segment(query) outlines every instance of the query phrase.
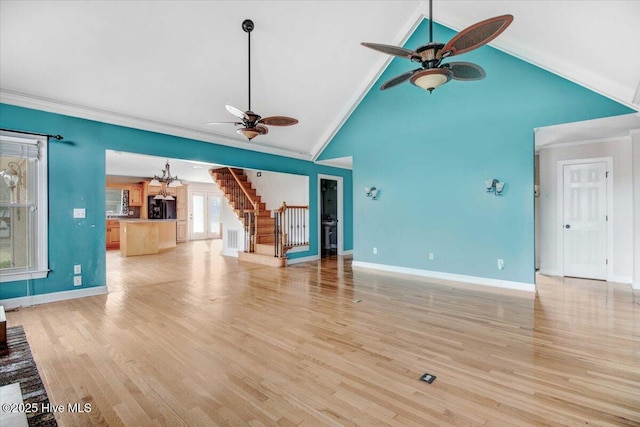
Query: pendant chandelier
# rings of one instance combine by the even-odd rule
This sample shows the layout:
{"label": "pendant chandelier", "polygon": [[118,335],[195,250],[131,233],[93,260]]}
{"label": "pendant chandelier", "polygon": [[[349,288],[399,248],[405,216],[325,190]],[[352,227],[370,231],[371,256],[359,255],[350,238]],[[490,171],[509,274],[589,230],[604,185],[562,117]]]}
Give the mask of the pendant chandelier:
{"label": "pendant chandelier", "polygon": [[167,193],[167,187],[173,188],[183,186],[177,175],[175,177],[171,175],[169,162],[167,160],[161,176],[154,175],[154,177],[149,183],[150,186],[160,186],[161,188],[159,194],[154,197],[154,200],[175,200],[175,198]]}

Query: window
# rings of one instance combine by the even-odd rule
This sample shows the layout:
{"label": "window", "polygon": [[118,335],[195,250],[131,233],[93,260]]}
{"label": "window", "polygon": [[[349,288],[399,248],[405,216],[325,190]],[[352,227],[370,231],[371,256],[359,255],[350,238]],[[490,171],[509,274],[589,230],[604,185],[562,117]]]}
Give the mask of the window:
{"label": "window", "polygon": [[47,139],[43,136],[29,136],[12,132],[0,131],[0,282],[4,282],[46,277],[48,272],[47,246],[48,242],[47,225],[48,221],[47,214]]}
{"label": "window", "polygon": [[106,189],[106,212],[107,216],[116,216],[125,215],[128,213],[128,209],[124,203],[125,199],[124,195],[127,190],[117,189]]}

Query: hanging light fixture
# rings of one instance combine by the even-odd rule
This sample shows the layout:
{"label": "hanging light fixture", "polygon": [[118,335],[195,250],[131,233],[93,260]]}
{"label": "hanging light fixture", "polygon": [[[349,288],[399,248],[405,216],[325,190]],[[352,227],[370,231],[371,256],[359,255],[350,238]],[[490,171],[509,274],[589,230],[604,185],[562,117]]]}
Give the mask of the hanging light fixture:
{"label": "hanging light fixture", "polygon": [[149,185],[154,186],[159,186],[164,185],[173,188],[183,186],[177,175],[175,177],[171,175],[169,163],[167,159],[165,167],[162,171],[162,176],[160,177],[154,174],[154,178],[149,182]]}
{"label": "hanging light fixture", "polygon": [[154,177],[149,183],[150,186],[161,186],[160,192],[154,197],[154,200],[175,200],[175,198],[167,193],[167,187],[173,188],[183,186],[177,175],[175,177],[171,175],[169,161],[167,160],[161,176],[154,175]]}

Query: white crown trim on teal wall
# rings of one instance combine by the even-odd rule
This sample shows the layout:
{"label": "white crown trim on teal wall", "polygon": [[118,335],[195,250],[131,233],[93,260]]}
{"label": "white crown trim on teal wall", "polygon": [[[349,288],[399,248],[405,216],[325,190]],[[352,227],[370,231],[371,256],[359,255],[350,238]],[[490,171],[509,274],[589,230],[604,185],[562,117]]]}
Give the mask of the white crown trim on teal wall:
{"label": "white crown trim on teal wall", "polygon": [[106,286],[98,286],[83,289],[63,291],[29,296],[0,300],[0,305],[4,306],[7,309],[11,309],[60,301],[79,298],[108,294],[108,290]]}
{"label": "white crown trim on teal wall", "polygon": [[0,90],[0,102],[8,104],[91,120],[165,134],[242,149],[248,149],[259,152],[310,161],[310,154],[263,144],[252,144],[249,149],[244,141],[168,123],[161,122],[141,117],[101,109],[87,106],[74,104],[58,100],[53,100],[17,92],[5,90]]}
{"label": "white crown trim on teal wall", "polygon": [[557,148],[562,148],[576,146],[587,145],[601,143],[608,143],[613,142],[626,141],[630,142],[632,136],[628,135],[629,136],[620,136],[580,141],[570,142],[557,142],[537,147],[536,152],[543,150]]}
{"label": "white crown trim on teal wall", "polygon": [[356,268],[370,269],[402,274],[445,280],[449,281],[460,282],[493,287],[529,292],[536,292],[536,288],[535,284],[487,278],[426,270],[380,264],[357,261],[353,261],[352,266]]}

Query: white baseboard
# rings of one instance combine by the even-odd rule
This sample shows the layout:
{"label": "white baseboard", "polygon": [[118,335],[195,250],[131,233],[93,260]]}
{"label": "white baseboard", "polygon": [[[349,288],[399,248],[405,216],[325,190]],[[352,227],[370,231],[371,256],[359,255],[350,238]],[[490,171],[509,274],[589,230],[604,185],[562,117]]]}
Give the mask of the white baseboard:
{"label": "white baseboard", "polygon": [[287,259],[287,265],[292,265],[301,263],[305,262],[314,261],[320,259],[320,255],[313,255],[311,256],[303,257],[291,259]]}
{"label": "white baseboard", "polygon": [[635,281],[634,283],[633,281],[632,288],[635,290],[640,290],[640,281]]}
{"label": "white baseboard", "polygon": [[231,257],[238,258],[238,249],[223,249],[222,254],[223,256],[227,256]]}
{"label": "white baseboard", "polygon": [[538,273],[546,276],[560,276],[559,271],[555,270],[546,270],[540,269]]}
{"label": "white baseboard", "polygon": [[403,267],[394,266],[357,261],[353,261],[352,266],[355,268],[361,268],[378,270],[395,273],[405,274],[423,277],[453,281],[488,286],[510,289],[529,292],[536,292],[535,284],[526,283],[479,277],[433,271]]}
{"label": "white baseboard", "polygon": [[612,276],[610,280],[607,281],[618,283],[628,284],[632,284],[633,282],[633,278],[628,276]]}
{"label": "white baseboard", "polygon": [[310,245],[306,245],[304,246],[300,246],[294,247],[288,250],[287,253],[295,253],[308,251],[310,247],[308,246]]}
{"label": "white baseboard", "polygon": [[0,305],[3,305],[7,309],[11,309],[21,307],[25,307],[53,302],[99,295],[108,294],[107,286],[97,286],[76,290],[72,290],[57,292],[21,297],[0,300]]}
{"label": "white baseboard", "polygon": [[343,250],[341,255],[344,256],[352,256],[353,254],[353,250]]}

